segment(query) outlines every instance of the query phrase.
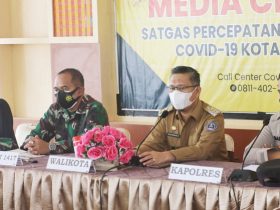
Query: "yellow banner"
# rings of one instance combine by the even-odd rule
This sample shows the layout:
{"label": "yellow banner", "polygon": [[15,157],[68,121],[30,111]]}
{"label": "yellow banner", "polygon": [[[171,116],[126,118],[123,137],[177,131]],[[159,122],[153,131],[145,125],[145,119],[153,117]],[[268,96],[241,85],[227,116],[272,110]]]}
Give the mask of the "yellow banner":
{"label": "yellow banner", "polygon": [[185,65],[195,67],[201,73],[202,99],[225,112],[275,112],[279,110],[279,105],[277,87],[277,81],[280,70],[280,0],[178,0],[116,0],[117,14],[117,32],[166,84],[168,81],[170,69],[178,65]]}

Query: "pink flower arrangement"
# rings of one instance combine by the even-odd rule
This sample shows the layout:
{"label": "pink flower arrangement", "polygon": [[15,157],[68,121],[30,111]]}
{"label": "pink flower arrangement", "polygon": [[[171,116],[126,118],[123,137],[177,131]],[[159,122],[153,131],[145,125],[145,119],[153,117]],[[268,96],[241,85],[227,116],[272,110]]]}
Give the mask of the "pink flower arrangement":
{"label": "pink flower arrangement", "polygon": [[101,159],[111,161],[118,160],[122,164],[128,163],[134,154],[132,143],[123,133],[115,128],[108,126],[102,127],[104,128],[96,127],[88,131],[82,135],[73,137],[73,142],[75,149],[76,156],[82,158],[89,158],[94,160]]}

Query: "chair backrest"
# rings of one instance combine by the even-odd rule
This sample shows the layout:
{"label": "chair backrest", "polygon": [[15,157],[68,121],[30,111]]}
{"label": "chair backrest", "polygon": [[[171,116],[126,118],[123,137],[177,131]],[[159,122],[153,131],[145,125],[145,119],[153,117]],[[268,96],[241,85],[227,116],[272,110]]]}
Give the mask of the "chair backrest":
{"label": "chair backrest", "polygon": [[229,134],[225,134],[225,136],[226,148],[228,153],[228,157],[230,161],[234,161],[234,140]]}
{"label": "chair backrest", "polygon": [[26,136],[30,134],[31,130],[33,130],[36,126],[31,123],[21,123],[23,124],[19,124],[16,129],[15,134],[16,139],[19,147],[22,145],[26,137]]}

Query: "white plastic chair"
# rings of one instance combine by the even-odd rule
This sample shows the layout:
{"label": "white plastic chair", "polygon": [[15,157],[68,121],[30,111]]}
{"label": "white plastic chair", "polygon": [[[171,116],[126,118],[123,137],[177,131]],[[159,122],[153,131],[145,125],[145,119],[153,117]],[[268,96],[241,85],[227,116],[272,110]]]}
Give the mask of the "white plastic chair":
{"label": "white plastic chair", "polygon": [[22,145],[25,140],[26,136],[30,134],[31,130],[33,130],[36,126],[31,123],[21,123],[23,124],[19,124],[16,129],[15,134],[15,138],[16,136],[17,143],[19,147]]}
{"label": "white plastic chair", "polygon": [[228,156],[230,161],[234,161],[234,154],[233,156],[234,152],[234,140],[229,134],[225,134],[226,150],[227,148]]}

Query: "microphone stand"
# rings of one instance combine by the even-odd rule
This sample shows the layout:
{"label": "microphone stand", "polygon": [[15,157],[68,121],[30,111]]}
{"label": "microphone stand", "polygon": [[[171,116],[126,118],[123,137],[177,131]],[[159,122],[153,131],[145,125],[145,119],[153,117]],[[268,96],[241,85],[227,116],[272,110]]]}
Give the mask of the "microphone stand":
{"label": "microphone stand", "polygon": [[232,173],[230,175],[228,179],[228,180],[235,181],[239,181],[243,182],[247,181],[248,182],[252,182],[258,180],[258,179],[257,175],[255,171],[247,170],[242,169],[244,168],[245,161],[250,151],[257,140],[259,136],[264,128],[264,127],[268,125],[270,117],[268,118],[263,120],[263,125],[260,131],[256,137],[247,151],[243,159],[242,165],[241,169],[234,169]]}
{"label": "microphone stand", "polygon": [[143,165],[140,161],[140,159],[138,155],[138,152],[141,146],[144,142],[146,139],[159,123],[162,119],[166,117],[169,113],[167,110],[164,110],[161,114],[159,119],[158,120],[155,124],[145,136],[138,146],[137,150],[136,151],[134,157],[133,155],[129,163],[128,164],[128,165],[133,166],[143,166]]}

